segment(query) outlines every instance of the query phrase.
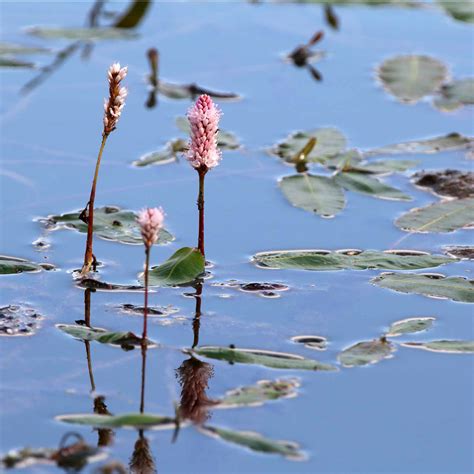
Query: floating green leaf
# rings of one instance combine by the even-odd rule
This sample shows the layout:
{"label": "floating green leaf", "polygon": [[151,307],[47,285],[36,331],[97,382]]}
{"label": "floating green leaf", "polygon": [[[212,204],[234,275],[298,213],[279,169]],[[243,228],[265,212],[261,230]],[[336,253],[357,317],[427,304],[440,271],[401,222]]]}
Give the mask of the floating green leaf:
{"label": "floating green leaf", "polygon": [[2,56],[1,58],[0,56],[0,67],[5,68],[12,68],[19,69],[17,68],[31,69],[35,68],[35,64],[31,62],[9,57]]}
{"label": "floating green leaf", "polygon": [[8,256],[4,256],[0,255],[0,275],[15,274],[26,272],[38,272],[42,270],[51,270],[55,268],[52,264],[40,264],[29,261],[25,259],[14,257]]}
{"label": "floating green leaf", "polygon": [[351,169],[360,173],[362,172],[366,173],[379,174],[383,174],[397,172],[402,172],[415,167],[420,163],[420,161],[408,160],[397,160],[394,159],[390,160],[379,160],[366,163],[358,165],[352,166]]}
{"label": "floating green leaf", "polygon": [[467,79],[456,80],[448,84],[442,86],[440,93],[440,95],[432,101],[437,108],[443,111],[450,111],[455,110],[464,105],[469,105],[474,104],[474,78],[465,78]]}
{"label": "floating green leaf", "polygon": [[125,29],[117,28],[57,28],[36,26],[27,29],[26,32],[31,35],[47,39],[60,39],[92,41],[101,40],[130,39],[136,38],[137,34]]}
{"label": "floating green leaf", "polygon": [[138,167],[142,167],[150,165],[161,165],[166,164],[177,161],[179,154],[183,153],[188,149],[187,142],[181,139],[176,139],[167,143],[163,149],[154,152],[148,153],[144,155],[137,160],[132,163],[133,165]]}
{"label": "floating green leaf", "polygon": [[[139,226],[136,221],[138,215],[134,212],[129,210],[122,210],[118,207],[112,206],[106,206],[94,209],[94,234],[103,239],[115,241],[127,244],[134,244],[138,245],[143,243]],[[50,230],[55,230],[63,228],[74,229],[82,233],[87,233],[87,224],[80,219],[80,212],[75,212],[58,215],[53,215],[41,220]],[[167,230],[163,229],[159,232],[158,244],[165,244],[170,242],[175,239]]]}
{"label": "floating green leaf", "polygon": [[257,253],[252,260],[260,267],[276,269],[295,269],[319,271],[328,270],[338,270],[395,269],[402,270],[430,268],[457,261],[455,259],[444,256],[433,255],[423,252],[411,250],[404,250],[398,251],[394,250],[382,251],[341,250],[337,251],[319,250],[284,250],[280,251],[266,252]]}
{"label": "floating green leaf", "polygon": [[236,389],[227,392],[218,402],[217,408],[231,408],[245,406],[259,406],[270,400],[276,400],[282,398],[292,398],[297,396],[297,388],[301,385],[297,379],[279,379],[275,380],[264,380],[258,381],[256,385],[240,387]]}
{"label": "floating green leaf", "polygon": [[405,347],[417,348],[426,350],[434,352],[453,353],[474,353],[474,341],[446,340],[437,340],[439,341],[421,342],[406,342],[401,345]]}
{"label": "floating green leaf", "polygon": [[177,426],[175,418],[153,414],[141,413],[128,413],[130,414],[110,415],[88,414],[74,414],[57,416],[55,419],[62,422],[73,424],[91,426],[97,428],[125,428],[148,429],[173,429]]}
{"label": "floating green leaf", "polygon": [[275,145],[270,151],[281,158],[288,163],[292,163],[296,154],[302,150],[311,138],[316,138],[316,144],[306,158],[307,161],[319,162],[323,162],[327,159],[335,156],[342,152],[346,147],[346,138],[339,130],[332,128],[322,128],[317,130],[307,131],[301,131],[291,134],[283,141]]}
{"label": "floating green leaf", "polygon": [[375,178],[363,173],[349,172],[343,172],[336,175],[335,180],[338,184],[347,190],[369,195],[377,198],[393,200],[411,200],[411,197],[397,189],[387,185]]}
{"label": "floating green leaf", "polygon": [[413,333],[421,332],[431,328],[435,319],[434,317],[417,317],[413,318],[409,318],[395,322],[391,325],[386,337],[394,337],[406,334]]}
{"label": "floating green leaf", "polygon": [[412,209],[408,213],[404,214],[395,221],[396,225],[403,230],[411,232],[425,233],[430,232],[451,232],[460,229],[473,226],[474,220],[474,198],[462,199],[438,202],[425,207]]}
{"label": "floating green leaf", "polygon": [[455,19],[459,21],[465,22],[472,23],[474,22],[474,2],[471,0],[437,0],[442,7],[448,15]]}
{"label": "floating green leaf", "polygon": [[448,73],[446,66],[438,60],[429,56],[417,55],[409,55],[405,56],[399,56],[388,59],[381,64],[377,70],[378,76],[386,90],[402,102],[411,103],[416,103],[422,98],[427,95],[433,94],[441,85],[446,80]]}
{"label": "floating green leaf", "polygon": [[0,55],[6,55],[10,54],[15,55],[20,55],[43,54],[47,54],[51,53],[51,50],[44,48],[40,47],[26,46],[16,44],[0,42]]}
{"label": "floating green leaf", "polygon": [[321,370],[325,371],[336,370],[336,368],[330,365],[324,364],[314,360],[308,359],[298,355],[264,350],[252,349],[245,349],[229,347],[209,346],[204,346],[193,349],[193,353],[200,356],[214,359],[226,361],[232,364],[238,363],[262,365],[268,367],[278,369],[313,370]]}
{"label": "floating green leaf", "polygon": [[339,213],[345,207],[345,200],[343,190],[333,179],[323,176],[310,175],[310,173],[283,177],[279,184],[281,189],[285,196],[293,206],[312,212],[325,217],[331,217]]}
{"label": "floating green leaf", "polygon": [[271,454],[279,454],[290,460],[299,460],[304,459],[304,455],[300,450],[298,445],[292,442],[286,441],[272,440],[264,437],[260,434],[252,432],[231,430],[205,425],[198,429],[203,433],[227,442],[241,446],[260,453]]}
{"label": "floating green leaf", "polygon": [[339,354],[338,357],[339,362],[345,367],[349,367],[362,366],[379,362],[384,359],[392,357],[392,353],[396,350],[395,346],[390,342],[383,338],[369,341],[360,342],[346,349]]}
{"label": "floating green leaf", "polygon": [[183,247],[177,251],[163,264],[151,268],[149,274],[149,284],[152,286],[172,286],[181,285],[193,282],[198,277],[204,273],[205,265],[205,259],[197,248]]}
{"label": "floating green leaf", "polygon": [[469,280],[462,277],[447,277],[443,275],[435,274],[391,273],[385,273],[372,279],[371,282],[376,285],[385,288],[391,289],[399,292],[420,294],[443,299],[450,299],[456,301],[474,303],[474,280]]}

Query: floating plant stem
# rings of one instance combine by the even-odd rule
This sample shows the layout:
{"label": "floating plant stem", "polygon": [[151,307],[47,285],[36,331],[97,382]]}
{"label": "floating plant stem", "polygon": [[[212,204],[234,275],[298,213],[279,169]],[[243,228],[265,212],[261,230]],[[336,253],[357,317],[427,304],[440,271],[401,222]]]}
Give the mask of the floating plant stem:
{"label": "floating plant stem", "polygon": [[83,266],[81,271],[81,275],[86,275],[93,267],[95,271],[96,260],[93,251],[93,237],[94,207],[97,183],[100,165],[103,153],[107,139],[111,132],[115,130],[118,121],[125,103],[125,99],[127,95],[127,90],[121,86],[121,82],[125,77],[127,73],[127,67],[121,68],[119,63],[115,63],[108,69],[109,97],[104,104],[104,111],[102,139],[97,159],[89,200],[84,210],[81,214],[80,218],[88,225],[86,247]]}

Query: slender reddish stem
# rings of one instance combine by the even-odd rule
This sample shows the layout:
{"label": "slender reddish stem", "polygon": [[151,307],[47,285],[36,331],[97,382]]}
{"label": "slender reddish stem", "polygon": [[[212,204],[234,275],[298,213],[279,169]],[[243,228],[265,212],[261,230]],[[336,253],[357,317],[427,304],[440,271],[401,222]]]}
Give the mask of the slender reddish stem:
{"label": "slender reddish stem", "polygon": [[144,300],[144,317],[142,339],[141,350],[142,360],[141,383],[140,408],[140,413],[144,413],[145,389],[146,358],[147,342],[147,328],[148,306],[148,288],[149,270],[150,248],[146,246],[145,251],[146,259],[145,259],[144,282],[145,287]]}

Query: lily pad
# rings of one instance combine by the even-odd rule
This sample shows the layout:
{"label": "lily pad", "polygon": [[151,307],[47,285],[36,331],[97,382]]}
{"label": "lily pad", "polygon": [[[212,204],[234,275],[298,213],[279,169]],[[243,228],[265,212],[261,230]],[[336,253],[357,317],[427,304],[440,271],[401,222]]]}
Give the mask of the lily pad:
{"label": "lily pad", "polygon": [[442,86],[439,96],[434,99],[433,103],[435,107],[443,111],[450,111],[455,110],[465,105],[470,105],[474,104],[474,78],[467,78],[465,79],[456,80],[448,84]]}
{"label": "lily pad", "polygon": [[324,217],[332,217],[340,212],[345,207],[345,200],[342,188],[331,178],[320,176],[311,175],[306,173],[297,175],[283,177],[279,184],[284,195],[293,206],[315,213]]}
{"label": "lily pad", "polygon": [[393,200],[402,200],[406,201],[411,200],[411,197],[405,194],[399,190],[383,183],[375,178],[363,173],[349,172],[343,172],[336,175],[335,180],[338,184],[347,190],[369,195],[377,198]]}
{"label": "lily pad", "polygon": [[456,20],[464,22],[473,23],[474,21],[474,3],[470,0],[437,0],[446,13]]}
{"label": "lily pad", "polygon": [[[124,349],[132,349],[135,347],[141,347],[142,342],[142,338],[137,336],[131,332],[114,332],[101,328],[90,327],[82,325],[57,324],[56,327],[62,331],[76,339],[87,341],[95,341],[104,344],[121,347]],[[151,341],[147,340],[148,347],[156,345]]]}
{"label": "lily pad", "polygon": [[299,460],[304,459],[304,455],[300,450],[298,445],[292,442],[275,440],[264,438],[261,434],[247,431],[235,431],[206,425],[199,428],[199,431],[205,434],[239,446],[244,447],[253,451],[266,454],[279,454],[290,460]]}
{"label": "lily pad", "polygon": [[[204,273],[205,267],[205,259],[197,248],[183,247],[177,251],[164,263],[158,266],[152,267],[149,272],[149,285],[154,286],[174,286],[186,284],[195,281],[197,277]],[[140,275],[141,280],[144,275]]]}
{"label": "lily pad", "polygon": [[410,250],[393,251],[395,250],[381,251],[341,250],[337,251],[319,250],[288,250],[284,251],[262,252],[254,255],[253,260],[259,267],[275,269],[296,269],[317,271],[332,270],[340,270],[395,269],[404,270],[437,267],[457,260],[445,256],[431,255],[425,252]]}
{"label": "lily pad", "polygon": [[62,422],[79,425],[91,426],[95,428],[124,428],[147,429],[158,429],[162,430],[169,429],[174,429],[176,426],[176,419],[171,417],[144,413],[131,413],[127,414],[111,415],[87,414],[74,414],[57,416],[55,419]]}
{"label": "lily pad", "polygon": [[327,339],[321,336],[309,335],[302,335],[298,336],[295,336],[290,339],[296,343],[304,344],[304,347],[311,349],[322,351],[322,350],[326,350],[327,346]]}
{"label": "lily pad", "polygon": [[11,57],[0,56],[0,66],[1,68],[24,69],[32,69],[36,67],[37,66],[33,63],[28,61],[21,60]]}
{"label": "lily pad", "polygon": [[0,255],[0,275],[15,274],[26,272],[38,272],[44,270],[51,270],[55,268],[52,264],[40,264],[36,263],[20,258],[8,256],[4,256]]}
{"label": "lily pad", "polygon": [[47,54],[51,53],[51,50],[45,48],[32,46],[27,46],[9,43],[0,42],[0,56],[11,54],[12,55],[22,55],[43,54]]}
{"label": "lily pad", "polygon": [[8,305],[6,306],[0,307],[0,336],[29,336],[34,334],[39,327],[39,323],[43,318],[39,313],[32,308],[26,305]]}
{"label": "lily pad", "polygon": [[342,152],[346,147],[346,138],[340,131],[334,128],[322,128],[317,130],[295,132],[290,135],[283,141],[275,145],[270,151],[281,158],[288,163],[292,163],[295,157],[305,146],[311,138],[316,138],[316,144],[306,156],[306,160],[312,162],[323,162],[327,159],[335,156]]}
{"label": "lily pad", "polygon": [[446,66],[438,60],[429,56],[419,55],[409,55],[405,56],[399,56],[388,59],[381,64],[376,72],[385,89],[399,100],[406,103],[416,103],[425,96],[433,94],[447,80],[448,72]]}
{"label": "lily pad", "polygon": [[446,340],[437,340],[439,341],[421,342],[407,342],[402,344],[402,346],[407,347],[422,349],[434,352],[453,353],[474,353],[474,341]]}
{"label": "lily pad", "polygon": [[92,41],[103,40],[130,39],[136,38],[138,35],[134,32],[119,28],[59,28],[37,26],[26,29],[26,33],[38,37],[46,39],[60,39]]}
{"label": "lily pad", "polygon": [[353,166],[351,169],[360,173],[382,174],[386,174],[396,172],[402,172],[415,167],[420,163],[420,161],[408,160],[403,160],[394,159],[390,160],[379,160]]}
{"label": "lily pad", "polygon": [[446,170],[431,172],[420,172],[413,175],[414,183],[420,187],[430,189],[437,195],[448,197],[461,198],[474,197],[474,172],[463,172],[463,171],[447,169]]}
{"label": "lily pad", "polygon": [[451,232],[460,229],[470,227],[474,224],[474,198],[468,198],[456,200],[438,202],[425,207],[412,209],[408,213],[404,214],[395,221],[396,226],[408,232],[426,233],[431,232]]}
{"label": "lily pad", "polygon": [[313,370],[320,370],[325,371],[338,370],[333,366],[324,364],[314,360],[308,359],[298,355],[264,350],[252,349],[245,349],[230,347],[208,346],[203,346],[193,349],[193,353],[199,356],[214,359],[226,361],[232,364],[236,363],[253,364],[260,365],[276,369]]}
{"label": "lily pad", "polygon": [[163,149],[155,152],[148,153],[142,156],[131,164],[138,167],[143,167],[151,165],[161,165],[170,163],[174,162],[178,160],[178,155],[183,153],[187,150],[188,146],[186,141],[181,139],[176,139],[167,143]]}
{"label": "lily pad", "polygon": [[[139,245],[143,243],[139,226],[136,221],[138,215],[134,212],[129,210],[122,210],[118,207],[112,206],[105,206],[94,209],[94,234],[105,240],[109,240],[127,244]],[[83,222],[80,218],[81,211],[76,212],[49,216],[41,221],[49,230],[55,230],[64,228],[73,229],[83,233],[87,233],[87,224]],[[170,242],[175,239],[166,229],[162,229],[159,234],[157,244],[165,244]]]}
{"label": "lily pad", "polygon": [[218,402],[215,408],[232,408],[246,406],[260,406],[268,401],[287,398],[293,398],[297,396],[297,390],[301,383],[296,379],[277,379],[275,380],[259,380],[256,385],[240,387],[227,392]]}
{"label": "lily pad", "polygon": [[414,293],[444,299],[450,299],[454,301],[474,303],[474,280],[469,280],[462,277],[447,277],[443,275],[435,274],[391,273],[384,273],[370,280],[372,283],[383,288],[391,289],[395,291],[407,293]]}
{"label": "lily pad", "polygon": [[392,355],[396,348],[392,343],[383,338],[369,341],[360,342],[346,349],[339,354],[338,357],[339,362],[345,367],[349,367],[362,366],[379,362],[384,359],[392,357]]}
{"label": "lily pad", "polygon": [[414,318],[409,318],[394,322],[390,327],[386,337],[394,337],[406,334],[422,332],[431,328],[435,319],[434,317],[416,317]]}

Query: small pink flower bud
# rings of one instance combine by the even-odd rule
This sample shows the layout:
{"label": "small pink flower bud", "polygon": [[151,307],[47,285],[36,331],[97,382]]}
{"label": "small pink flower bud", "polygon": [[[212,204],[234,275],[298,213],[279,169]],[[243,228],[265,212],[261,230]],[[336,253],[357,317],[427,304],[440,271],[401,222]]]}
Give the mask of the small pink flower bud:
{"label": "small pink flower bud", "polygon": [[186,156],[191,165],[196,169],[202,169],[207,170],[218,165],[221,158],[221,153],[217,146],[217,137],[219,120],[221,115],[221,111],[216,106],[208,95],[201,95],[193,106],[189,110],[187,115],[191,129],[191,139],[189,145],[189,149]]}
{"label": "small pink flower bud", "polygon": [[137,218],[137,222],[140,226],[141,230],[141,234],[145,245],[148,249],[152,247],[153,244],[155,244],[158,238],[159,232],[163,225],[164,217],[164,211],[160,208],[147,208],[140,211]]}

